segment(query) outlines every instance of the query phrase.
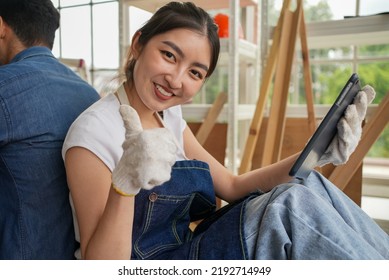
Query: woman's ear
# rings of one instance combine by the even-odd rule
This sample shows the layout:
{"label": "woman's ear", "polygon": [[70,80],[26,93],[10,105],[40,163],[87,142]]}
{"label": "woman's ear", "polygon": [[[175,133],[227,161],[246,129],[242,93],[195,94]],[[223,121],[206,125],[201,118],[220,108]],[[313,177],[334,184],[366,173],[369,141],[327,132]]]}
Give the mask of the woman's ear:
{"label": "woman's ear", "polygon": [[141,32],[139,31],[137,31],[132,38],[131,47],[131,51],[134,58],[137,59],[141,52],[141,47],[139,43],[139,39],[141,35]]}
{"label": "woman's ear", "polygon": [[5,36],[5,27],[6,29],[5,25],[5,22],[4,22],[2,17],[0,15],[0,37],[2,40]]}

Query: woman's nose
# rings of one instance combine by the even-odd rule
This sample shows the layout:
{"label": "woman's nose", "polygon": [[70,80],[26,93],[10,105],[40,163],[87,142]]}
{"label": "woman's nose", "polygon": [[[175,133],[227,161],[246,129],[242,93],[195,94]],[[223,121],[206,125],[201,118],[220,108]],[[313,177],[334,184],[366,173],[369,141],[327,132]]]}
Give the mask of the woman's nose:
{"label": "woman's nose", "polygon": [[183,78],[183,73],[177,72],[175,73],[170,73],[165,75],[165,78],[169,85],[172,89],[178,89],[182,88]]}

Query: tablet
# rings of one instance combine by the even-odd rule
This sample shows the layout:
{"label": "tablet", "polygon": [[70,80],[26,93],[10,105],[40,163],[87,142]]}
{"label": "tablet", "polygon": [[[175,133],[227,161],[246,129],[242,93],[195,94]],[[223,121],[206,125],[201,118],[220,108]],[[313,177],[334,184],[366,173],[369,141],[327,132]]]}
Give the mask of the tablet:
{"label": "tablet", "polygon": [[289,175],[296,178],[303,179],[307,178],[311,171],[316,167],[319,160],[322,156],[333,139],[337,132],[337,124],[343,115],[345,110],[349,104],[353,103],[354,98],[361,89],[358,75],[354,72],[345,85],[334,103],[304,148],[302,152],[290,170]]}

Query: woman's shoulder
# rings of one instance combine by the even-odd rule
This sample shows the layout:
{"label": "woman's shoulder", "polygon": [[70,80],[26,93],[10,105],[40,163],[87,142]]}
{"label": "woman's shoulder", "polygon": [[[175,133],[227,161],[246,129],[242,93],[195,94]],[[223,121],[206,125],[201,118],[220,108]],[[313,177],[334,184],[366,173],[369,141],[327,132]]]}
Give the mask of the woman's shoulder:
{"label": "woman's shoulder", "polygon": [[112,167],[122,152],[121,146],[124,139],[124,129],[119,110],[120,105],[114,94],[109,94],[96,102],[85,111],[74,121],[69,130],[65,139],[62,151],[63,159],[67,150],[73,147],[82,147],[89,150],[100,158],[104,163],[110,167]]}
{"label": "woman's shoulder", "polygon": [[98,112],[104,116],[108,114],[108,115],[113,111],[117,111],[119,107],[119,102],[114,94],[108,94],[101,98],[93,104],[86,110],[80,115],[87,114],[93,114]]}

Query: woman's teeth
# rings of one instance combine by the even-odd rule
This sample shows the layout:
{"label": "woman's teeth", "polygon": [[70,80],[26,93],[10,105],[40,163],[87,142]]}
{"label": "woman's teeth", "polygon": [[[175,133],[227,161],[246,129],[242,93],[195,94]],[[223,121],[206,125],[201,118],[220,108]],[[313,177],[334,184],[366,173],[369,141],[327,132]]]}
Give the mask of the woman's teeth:
{"label": "woman's teeth", "polygon": [[174,94],[168,92],[161,87],[162,86],[156,85],[156,87],[161,94],[168,97],[170,97]]}

